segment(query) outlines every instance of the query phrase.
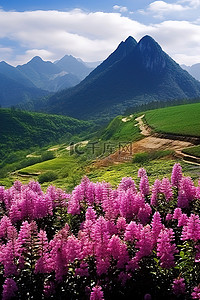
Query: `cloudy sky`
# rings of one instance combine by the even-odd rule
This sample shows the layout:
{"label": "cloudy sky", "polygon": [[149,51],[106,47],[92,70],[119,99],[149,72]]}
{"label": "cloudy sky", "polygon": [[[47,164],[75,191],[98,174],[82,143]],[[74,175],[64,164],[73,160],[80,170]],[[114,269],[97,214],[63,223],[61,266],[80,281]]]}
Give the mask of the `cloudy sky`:
{"label": "cloudy sky", "polygon": [[121,41],[126,39],[130,35],[134,37],[137,41],[146,34],[151,35],[171,57],[181,64],[191,65],[196,63],[200,63],[200,0],[170,0],[162,1],[140,0],[115,0],[60,0],[0,0],[0,61],[4,60],[13,65],[23,64],[35,56],[38,55],[44,59],[53,61],[62,57],[66,54],[70,54],[85,61],[95,61],[104,60],[117,46]]}

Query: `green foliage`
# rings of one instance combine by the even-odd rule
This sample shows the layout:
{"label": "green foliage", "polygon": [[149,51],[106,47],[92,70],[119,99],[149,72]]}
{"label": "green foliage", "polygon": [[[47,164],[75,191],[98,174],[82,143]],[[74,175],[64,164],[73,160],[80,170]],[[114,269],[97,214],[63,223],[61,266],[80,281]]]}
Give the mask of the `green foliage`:
{"label": "green foliage", "polygon": [[5,159],[10,153],[14,151],[27,149],[38,146],[40,147],[51,144],[55,144],[61,140],[67,139],[69,141],[75,135],[81,136],[88,133],[92,128],[92,123],[85,121],[81,121],[71,118],[65,116],[47,115],[48,114],[34,113],[9,109],[0,109],[0,137],[1,145],[0,154],[1,160]]}
{"label": "green foliage", "polygon": [[47,151],[43,153],[42,152],[41,159],[43,161],[50,160],[55,158],[56,157],[54,152],[52,151]]}
{"label": "green foliage", "polygon": [[109,140],[114,140],[126,142],[133,141],[137,140],[141,138],[141,135],[139,129],[136,125],[137,123],[135,120],[135,115],[134,117],[133,115],[126,118],[119,116],[113,119],[103,131],[101,135],[101,139],[106,141]]}
{"label": "green foliage", "polygon": [[169,155],[173,154],[173,151],[171,150],[160,150],[158,151],[154,151],[147,153],[148,152],[143,152],[135,154],[132,161],[134,163],[144,164],[147,163],[152,160],[161,158],[166,156]]}
{"label": "green foliage", "polygon": [[172,107],[170,107],[149,111],[145,112],[145,118],[147,122],[155,131],[160,132],[182,135],[195,136],[200,137],[200,124],[199,120],[200,110],[200,103],[196,103],[194,104],[190,104]]}
{"label": "green foliage", "polygon": [[48,171],[44,173],[40,175],[39,174],[38,180],[40,184],[44,183],[45,182],[50,182],[56,180],[58,177],[56,173],[52,171]]}
{"label": "green foliage", "polygon": [[191,147],[190,147],[183,149],[182,152],[189,155],[200,157],[200,145],[197,146]]}

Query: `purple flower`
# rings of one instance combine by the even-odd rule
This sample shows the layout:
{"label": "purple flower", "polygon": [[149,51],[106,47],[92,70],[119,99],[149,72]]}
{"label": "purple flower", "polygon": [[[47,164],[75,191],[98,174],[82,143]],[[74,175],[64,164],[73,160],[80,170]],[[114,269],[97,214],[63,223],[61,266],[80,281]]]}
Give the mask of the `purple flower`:
{"label": "purple flower", "polygon": [[192,294],[191,293],[192,299],[200,299],[200,283],[198,286],[194,287]]}
{"label": "purple flower", "polygon": [[164,194],[167,202],[168,202],[173,198],[173,194],[172,187],[168,178],[163,178],[162,180],[161,189],[160,187],[161,193],[163,193]]}
{"label": "purple flower", "polygon": [[187,240],[189,239],[195,241],[199,240],[200,238],[200,220],[198,215],[192,214],[191,215],[188,220],[187,224],[183,227],[181,239],[183,240]]}
{"label": "purple flower", "polygon": [[175,279],[173,282],[172,288],[173,292],[176,296],[183,295],[185,292],[186,287],[185,289],[185,287],[184,278],[178,277],[180,278]]}
{"label": "purple flower", "polygon": [[132,192],[137,193],[137,191],[134,180],[130,177],[126,177],[122,178],[122,179],[118,187],[118,190],[128,191],[126,190],[130,189],[132,190]]}
{"label": "purple flower", "polygon": [[153,247],[153,241],[152,234],[151,230],[150,225],[148,225],[144,227],[140,234],[140,238],[139,239],[136,243],[136,246],[134,246],[140,250],[136,254],[139,259],[140,259],[145,256],[149,256],[151,254]]}
{"label": "purple flower", "polygon": [[178,188],[179,188],[179,185],[182,178],[182,168],[180,164],[179,163],[175,163],[177,164],[174,164],[171,177],[171,181],[172,185]]}
{"label": "purple flower", "polygon": [[157,249],[157,256],[160,257],[160,263],[161,267],[165,268],[169,268],[173,267],[175,263],[174,260],[174,254],[178,252],[176,248],[176,246],[174,242],[173,244],[174,237],[174,233],[172,229],[171,228],[169,229],[165,229],[161,231],[158,238]]}
{"label": "purple flower", "polygon": [[16,292],[18,291],[18,288],[15,281],[11,278],[7,278],[4,283],[3,287],[2,300],[8,300],[16,296]]}
{"label": "purple flower", "polygon": [[92,288],[92,291],[90,296],[90,300],[103,300],[104,298],[104,296],[101,286],[96,286]]}
{"label": "purple flower", "polygon": [[161,231],[164,227],[163,223],[162,225],[161,217],[159,212],[155,212],[153,216],[151,224],[152,230],[153,243],[156,244],[157,240],[158,237]]}
{"label": "purple flower", "polygon": [[142,178],[142,177],[147,175],[146,170],[144,168],[140,168],[138,171],[138,177],[141,178]]}
{"label": "purple flower", "polygon": [[151,201],[151,205],[153,206],[157,206],[157,202],[158,194],[160,193],[161,189],[161,181],[157,179],[156,179],[152,188]]}
{"label": "purple flower", "polygon": [[139,186],[140,190],[141,193],[145,196],[147,196],[149,193],[149,183],[147,175],[145,175],[141,177]]}

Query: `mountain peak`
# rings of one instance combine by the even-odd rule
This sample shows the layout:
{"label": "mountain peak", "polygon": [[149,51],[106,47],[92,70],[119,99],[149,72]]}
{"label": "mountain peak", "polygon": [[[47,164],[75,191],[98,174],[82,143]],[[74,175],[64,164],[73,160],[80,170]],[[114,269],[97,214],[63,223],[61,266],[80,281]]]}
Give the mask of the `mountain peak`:
{"label": "mountain peak", "polygon": [[143,66],[148,70],[151,71],[161,72],[166,66],[166,56],[159,44],[150,36],[146,35],[139,42],[137,46],[137,49],[139,53],[140,58],[142,61]]}
{"label": "mountain peak", "polygon": [[125,43],[129,43],[130,42],[136,44],[137,44],[137,41],[131,36],[129,36],[125,41]]}
{"label": "mountain peak", "polygon": [[145,51],[154,49],[159,51],[163,51],[162,50],[160,46],[151,36],[147,35],[145,36],[140,40],[138,44],[141,51]]}
{"label": "mountain peak", "polygon": [[29,62],[29,63],[32,62],[43,62],[42,58],[38,56],[36,56],[32,58]]}

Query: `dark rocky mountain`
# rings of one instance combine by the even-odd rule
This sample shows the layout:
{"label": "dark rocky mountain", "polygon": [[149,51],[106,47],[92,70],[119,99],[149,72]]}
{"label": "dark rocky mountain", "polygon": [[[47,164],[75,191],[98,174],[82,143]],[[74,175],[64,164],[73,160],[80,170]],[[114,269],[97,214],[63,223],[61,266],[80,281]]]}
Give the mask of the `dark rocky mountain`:
{"label": "dark rocky mountain", "polygon": [[93,68],[88,67],[81,61],[80,61],[71,55],[65,55],[64,57],[59,60],[55,62],[55,65],[65,72],[70,73],[76,76],[81,80],[85,78],[93,69]]}
{"label": "dark rocky mountain", "polygon": [[181,65],[182,68],[190,73],[193,77],[199,81],[200,81],[200,63],[196,63],[198,64],[195,64],[191,66]]}
{"label": "dark rocky mountain", "polygon": [[156,101],[166,101],[172,99],[192,98],[200,96],[200,83],[192,77],[189,73],[185,71],[161,49],[160,45],[153,39],[149,36],[145,36],[138,43],[130,36],[126,41],[121,43],[115,51],[100,65],[92,72],[79,84],[75,87],[68,90],[65,90],[50,97],[44,109],[50,112],[63,114],[84,119],[88,118],[93,119],[105,117],[109,118],[124,112],[126,108],[145,103]]}

